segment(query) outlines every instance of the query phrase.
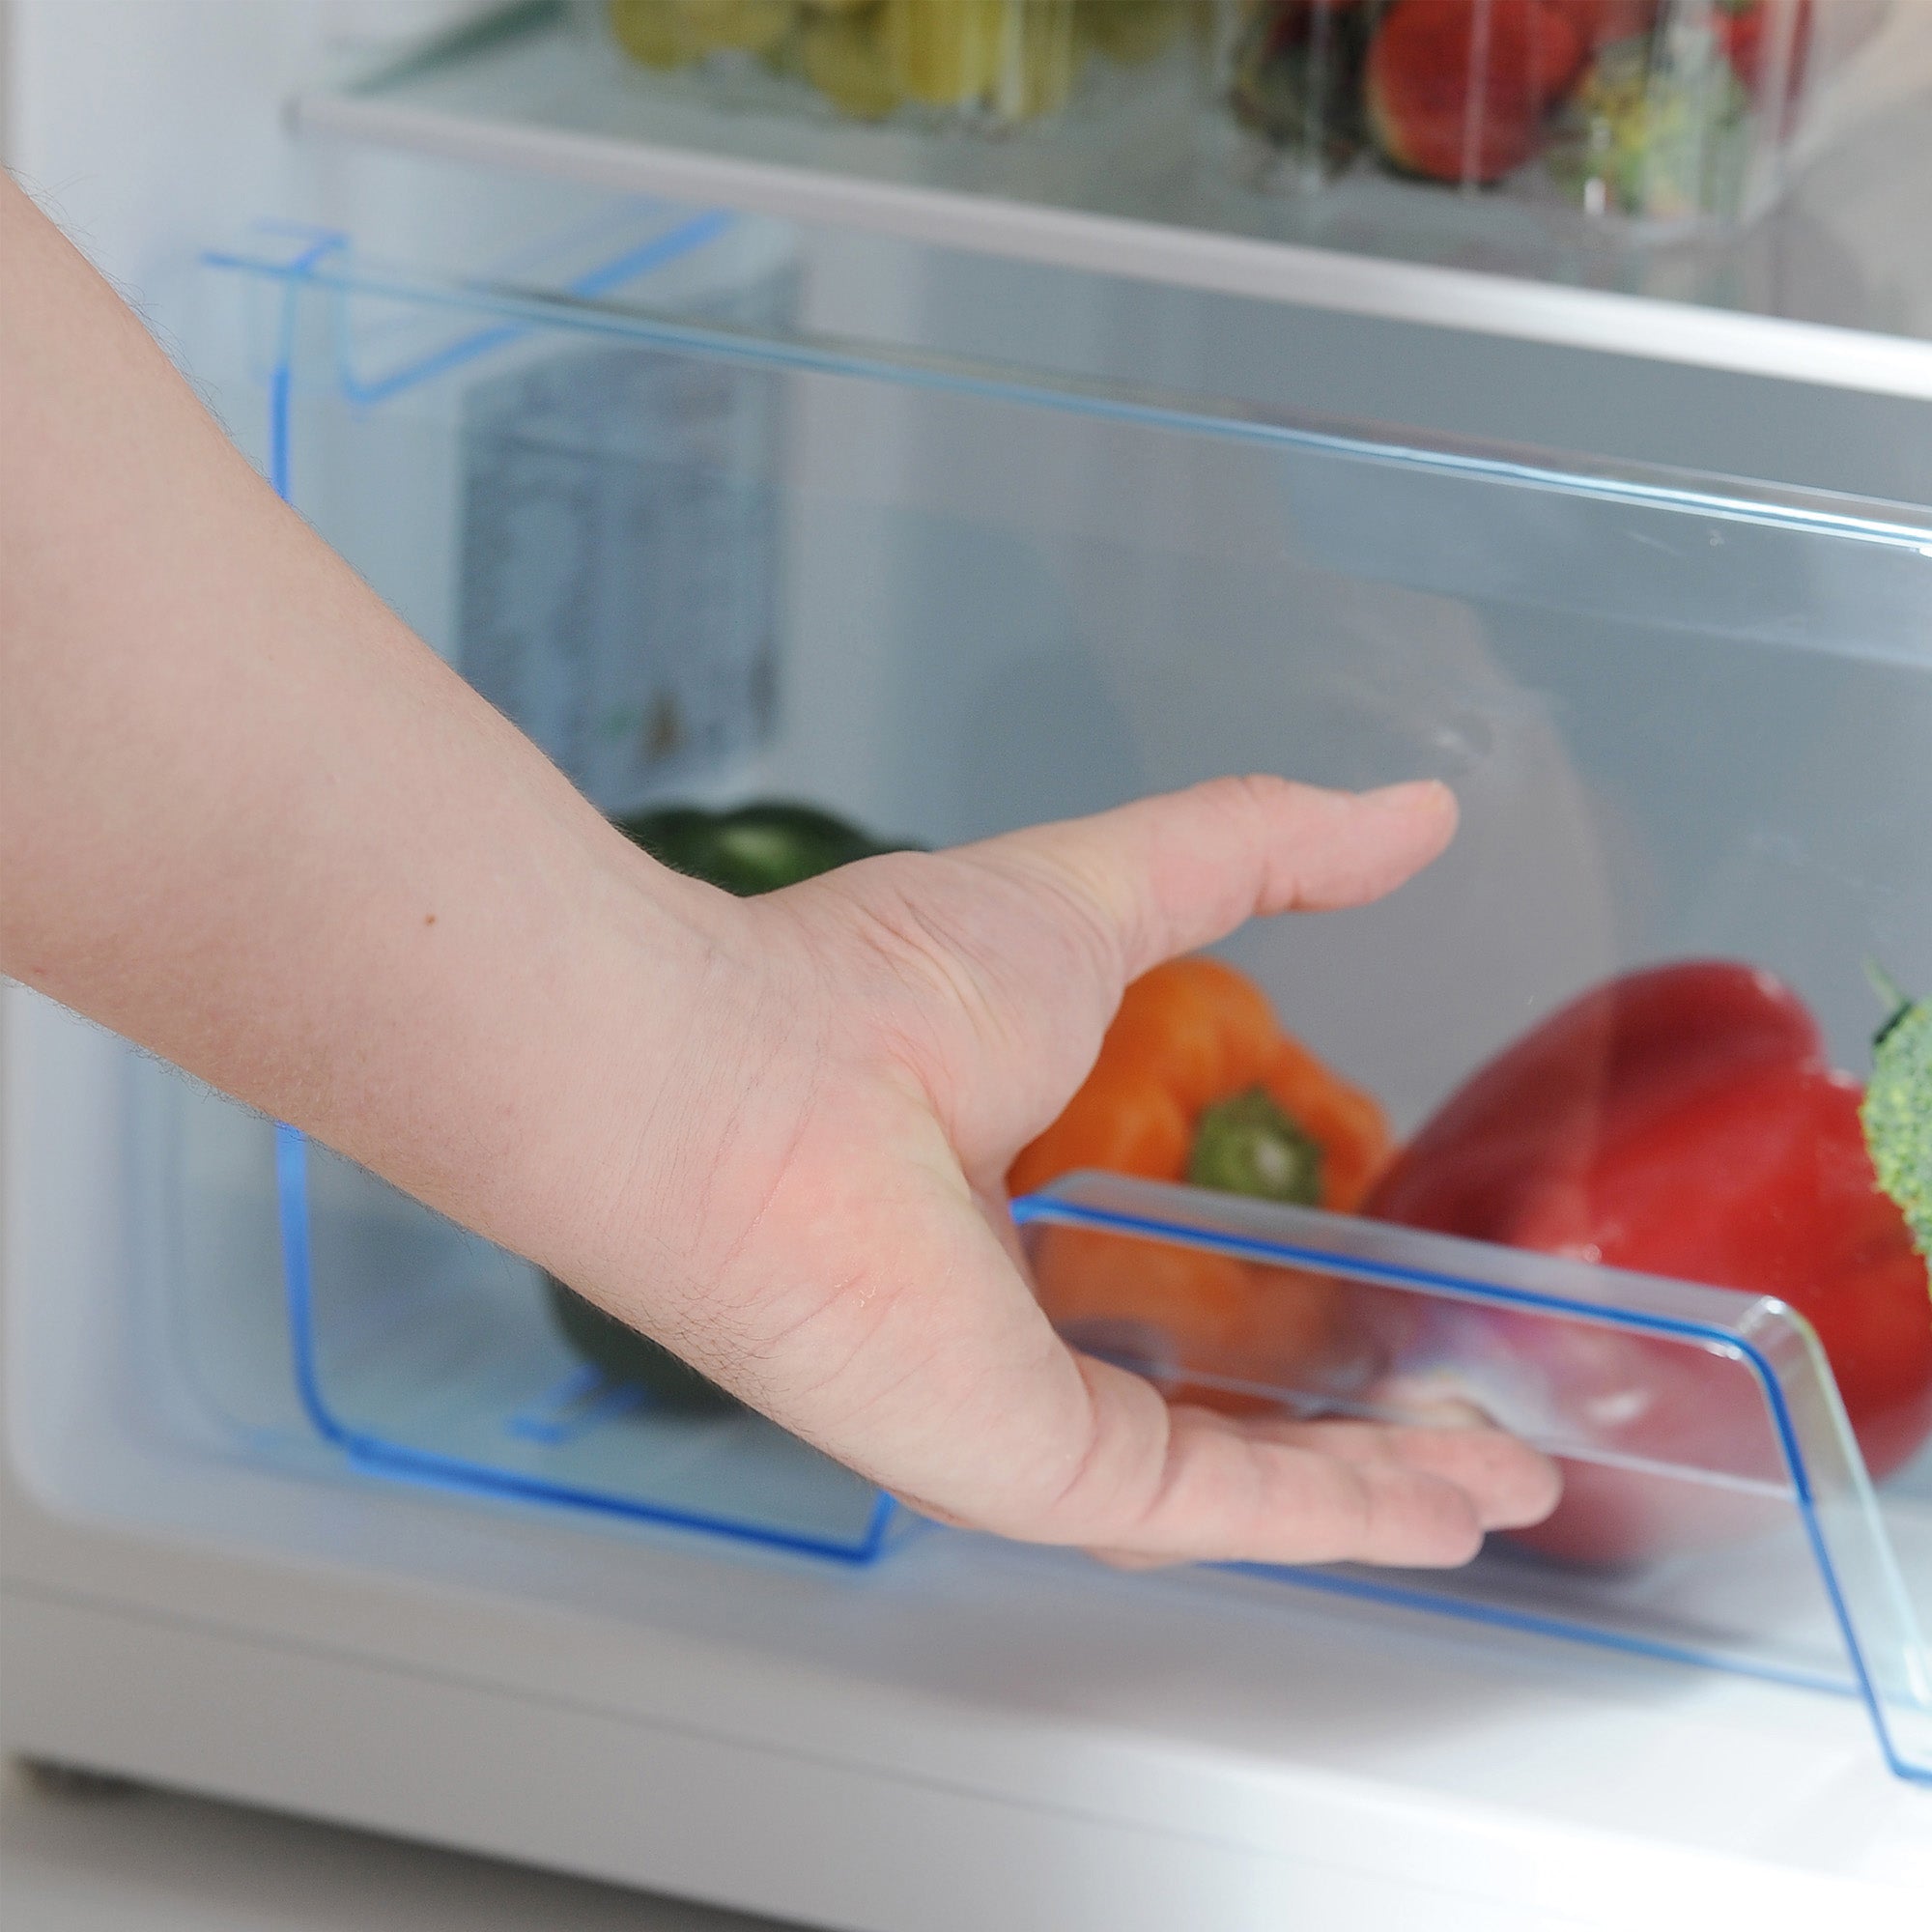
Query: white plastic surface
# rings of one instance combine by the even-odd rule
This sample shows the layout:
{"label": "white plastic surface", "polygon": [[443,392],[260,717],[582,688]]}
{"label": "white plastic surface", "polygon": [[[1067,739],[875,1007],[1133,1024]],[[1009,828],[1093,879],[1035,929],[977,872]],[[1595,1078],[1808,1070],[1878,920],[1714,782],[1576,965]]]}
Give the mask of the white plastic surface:
{"label": "white plastic surface", "polygon": [[14,1924],[39,1932],[775,1932],[777,1923],[545,1872],[146,1787],[77,1793],[11,1774],[0,1776],[0,1900]]}

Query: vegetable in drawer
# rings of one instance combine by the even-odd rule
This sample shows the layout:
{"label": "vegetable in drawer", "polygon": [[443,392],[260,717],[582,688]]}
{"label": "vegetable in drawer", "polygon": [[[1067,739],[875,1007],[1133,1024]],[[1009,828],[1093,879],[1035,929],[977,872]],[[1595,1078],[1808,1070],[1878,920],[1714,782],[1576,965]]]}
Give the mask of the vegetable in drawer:
{"label": "vegetable in drawer", "polygon": [[[1087,1080],[1055,1122],[1017,1157],[1007,1179],[1016,1197],[1077,1169],[1094,1169],[1348,1211],[1357,1207],[1392,1149],[1380,1106],[1283,1031],[1264,992],[1239,972],[1210,957],[1189,957],[1158,966],[1128,988]],[[1354,1347],[1343,1320],[1345,1291],[1326,1278],[1078,1229],[1044,1229],[1033,1252],[1037,1291],[1048,1316],[1077,1344],[1168,1372],[1185,1398],[1240,1409],[1260,1399],[1231,1395],[1225,1383],[1289,1383],[1318,1361],[1332,1373],[1337,1352]]]}
{"label": "vegetable in drawer", "polygon": [[[617,819],[618,829],[661,864],[743,897],[793,885],[859,859],[905,847],[882,842],[850,823],[814,806],[784,800],[759,800],[721,811],[680,805],[657,808]],[[573,1349],[613,1381],[647,1389],[660,1407],[696,1411],[735,1408],[737,1400],[656,1342],[611,1316],[550,1275],[544,1277],[555,1323]]]}
{"label": "vegetable in drawer", "polygon": [[1918,1250],[1932,1267],[1932,1000],[1909,1001],[1881,974],[1873,975],[1893,1009],[1874,1041],[1874,1070],[1860,1113],[1880,1186],[1904,1213]]}
{"label": "vegetable in drawer", "polygon": [[[1932,1433],[1932,1301],[1928,1301],[1925,1209],[1932,1201],[1932,1026],[1923,1008],[1905,1008],[1881,1037],[1871,1092],[1830,1066],[1816,1024],[1797,995],[1770,975],[1734,961],[1693,961],[1618,977],[1571,1002],[1477,1072],[1439,1108],[1378,1182],[1364,1211],[1394,1222],[1642,1272],[1780,1297],[1812,1324],[1831,1363],[1854,1432],[1875,1478],[1901,1466]],[[1718,1374],[1697,1350],[1607,1328],[1465,1309],[1415,1347],[1418,1358],[1517,1372],[1522,1414],[1472,1385],[1505,1426],[1532,1426],[1537,1404],[1589,1423],[1602,1447],[1629,1461],[1699,1466],[1765,1435],[1761,1402],[1744,1374]],[[1765,1506],[1722,1490],[1578,1461],[1566,1465],[1565,1500],[1545,1523],[1514,1535],[1520,1544],[1574,1562],[1619,1565],[1747,1531],[1768,1521]]]}
{"label": "vegetable in drawer", "polygon": [[1128,987],[1088,1079],[1055,1122],[1017,1157],[1008,1177],[1010,1193],[1029,1193],[1071,1170],[1090,1168],[1350,1211],[1357,1205],[1392,1149],[1386,1120],[1374,1097],[1343,1079],[1281,1028],[1264,992],[1241,973],[1210,957],[1187,957],[1158,966]]}
{"label": "vegetable in drawer", "polygon": [[878,840],[851,824],[816,807],[783,800],[761,800],[720,811],[681,806],[662,807],[620,818],[615,822],[628,838],[661,864],[741,896],[751,896],[795,884],[860,859],[906,847]]}

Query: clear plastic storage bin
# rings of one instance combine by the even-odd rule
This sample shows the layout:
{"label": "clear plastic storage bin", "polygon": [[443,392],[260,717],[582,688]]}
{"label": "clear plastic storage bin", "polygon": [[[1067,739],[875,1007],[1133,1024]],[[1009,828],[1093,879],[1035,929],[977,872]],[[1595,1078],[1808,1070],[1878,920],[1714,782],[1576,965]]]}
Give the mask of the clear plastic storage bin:
{"label": "clear plastic storage bin", "polygon": [[1375,169],[1416,183],[1504,194],[1653,228],[1723,227],[1757,214],[1777,196],[1800,122],[1834,68],[1882,23],[1887,0],[1224,0],[1220,85],[1228,113],[1252,138],[1244,169],[1276,185],[1311,188],[1354,169]]}
{"label": "clear plastic storage bin", "polygon": [[[759,288],[777,260],[810,287],[813,265],[732,218],[630,205],[575,230],[569,243],[442,278],[363,258],[345,236],[284,233],[216,258],[225,285],[251,304],[268,468],[294,502],[460,668],[516,659],[504,701],[544,743],[564,750],[611,675],[568,611],[658,667],[707,728],[668,735],[650,704],[611,724],[630,744],[606,805],[783,795],[935,847],[1232,770],[1271,770],[1342,785],[1433,773],[1457,787],[1463,827],[1439,865],[1378,907],[1249,926],[1225,947],[1302,1041],[1374,1095],[1412,1151],[1446,1099],[1563,1003],[1632,970],[1702,958],[1737,962],[1772,987],[1831,1106],[1867,1078],[1882,1008],[1865,962],[1931,990],[1932,518],[1897,506],[1477,446],[813,336]],[[1560,1226],[1476,1238],[1369,1199],[1352,1217],[1110,1177],[1075,1176],[1020,1204],[1042,1297],[1072,1338],[1198,1400],[1303,1414],[1483,1409],[1562,1460],[1600,1544],[1499,1543],[1465,1574],[1308,1571],[1282,1579],[1863,1698],[1900,1773],[1932,1774],[1932,1456],[1890,1437],[1876,1487],[1859,1442],[1861,1394],[1830,1368],[1836,1318],[1793,1313],[1805,1294],[1596,1265]],[[744,1410],[680,1411],[589,1368],[555,1322],[541,1277],[286,1130],[244,1157],[274,1203],[286,1310],[227,1325],[205,1308],[178,1327],[213,1411],[267,1415],[233,1336],[255,1333],[283,1393],[247,1453],[318,1455],[360,1475],[864,1564],[889,1558],[903,1513],[854,1476]],[[721,613],[710,577],[621,570],[634,531],[695,501],[757,592]],[[1244,1320],[1219,1332],[1169,1319],[1145,1289],[1208,1264],[1229,1270]],[[1664,1139],[1647,1174],[1681,1199],[1685,1228],[1725,1209],[1722,1186]],[[1270,1314],[1316,1296],[1335,1349],[1269,1350]],[[1803,1141],[1785,1143],[1794,1201],[1837,1185]],[[1717,1034],[1692,1011],[1668,1064],[1695,1067]]]}

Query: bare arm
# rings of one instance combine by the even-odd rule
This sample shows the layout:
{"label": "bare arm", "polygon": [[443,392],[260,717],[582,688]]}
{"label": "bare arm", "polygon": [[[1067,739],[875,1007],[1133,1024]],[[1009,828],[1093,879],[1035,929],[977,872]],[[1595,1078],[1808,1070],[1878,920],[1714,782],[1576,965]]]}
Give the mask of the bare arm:
{"label": "bare arm", "polygon": [[663,870],[626,845],[526,739],[441,665],[251,472],[119,301],[16,189],[0,176],[0,967],[359,1160],[460,1221],[552,1268],[810,1438],[933,1512],[1024,1536],[1142,1554],[1460,1560],[1485,1524],[1534,1520],[1555,1495],[1543,1463],[1489,1432],[1254,1432],[1164,1406],[1143,1382],[1067,1353],[1044,1325],[1012,1261],[999,1176],[1079,1082],[1126,979],[1259,913],[1372,898],[1434,857],[1453,830],[1453,803],[1433,785],[1353,799],[1270,781],[1225,783],[942,856],[881,859],[760,901],[737,902]]}
{"label": "bare arm", "polygon": [[[674,1037],[670,997],[701,957],[703,941],[681,922],[679,882],[640,867],[543,756],[430,653],[242,462],[133,318],[10,183],[0,183],[0,783],[4,783],[4,956],[8,969],[248,1101],[282,1114],[446,1205],[512,1188],[510,1151],[523,1142],[568,1142],[568,1121],[603,1096],[558,1088],[561,1037],[602,1007],[653,1010]],[[652,1001],[637,998],[638,950],[682,961]],[[505,1230],[537,1205],[500,1197]]]}

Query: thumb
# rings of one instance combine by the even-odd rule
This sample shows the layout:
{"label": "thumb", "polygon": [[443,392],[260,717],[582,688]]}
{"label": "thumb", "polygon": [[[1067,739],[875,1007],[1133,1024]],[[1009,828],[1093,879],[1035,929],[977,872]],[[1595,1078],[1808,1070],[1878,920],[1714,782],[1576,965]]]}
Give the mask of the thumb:
{"label": "thumb", "polygon": [[1116,947],[1123,984],[1169,957],[1212,944],[1254,916],[1361,905],[1384,895],[1438,856],[1454,836],[1459,810],[1450,789],[1434,781],[1408,782],[1363,793],[1325,790],[1268,776],[1221,779],[1085,818],[1041,826],[987,842],[982,855],[1046,877],[1084,901]]}

